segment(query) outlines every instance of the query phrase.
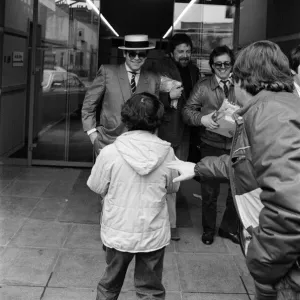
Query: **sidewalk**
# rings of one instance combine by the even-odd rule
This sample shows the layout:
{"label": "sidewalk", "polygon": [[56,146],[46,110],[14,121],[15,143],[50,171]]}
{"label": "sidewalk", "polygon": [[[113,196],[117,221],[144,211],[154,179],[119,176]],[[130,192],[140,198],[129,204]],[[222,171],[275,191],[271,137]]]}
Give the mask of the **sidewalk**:
{"label": "sidewalk", "polygon": [[[95,300],[96,286],[105,267],[105,254],[102,249],[99,236],[99,205],[97,196],[85,186],[90,170],[60,168],[0,166],[0,300]],[[245,264],[240,248],[230,241],[217,237],[211,246],[204,245],[201,241],[201,198],[192,195],[201,194],[199,184],[192,180],[181,185],[182,197],[178,204],[178,222],[181,241],[169,244],[165,258],[163,279],[167,292],[166,300],[244,300],[253,299],[253,283]],[[135,300],[133,281],[133,262],[127,274],[120,300]],[[219,202],[219,221],[223,211],[222,201],[225,197],[224,191]]]}

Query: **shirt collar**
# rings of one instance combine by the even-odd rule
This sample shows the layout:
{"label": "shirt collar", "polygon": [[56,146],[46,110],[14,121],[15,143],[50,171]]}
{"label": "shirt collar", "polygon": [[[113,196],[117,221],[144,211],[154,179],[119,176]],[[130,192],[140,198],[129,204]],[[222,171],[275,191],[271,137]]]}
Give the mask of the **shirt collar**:
{"label": "shirt collar", "polygon": [[[227,80],[231,83],[229,84],[233,84],[232,77],[232,73],[230,73],[229,77],[225,80]],[[219,85],[220,85],[220,83],[222,79],[220,78],[215,74],[216,79]]]}
{"label": "shirt collar", "polygon": [[140,70],[136,72],[132,71],[127,65],[125,62],[125,67],[127,72],[132,73],[140,74]]}

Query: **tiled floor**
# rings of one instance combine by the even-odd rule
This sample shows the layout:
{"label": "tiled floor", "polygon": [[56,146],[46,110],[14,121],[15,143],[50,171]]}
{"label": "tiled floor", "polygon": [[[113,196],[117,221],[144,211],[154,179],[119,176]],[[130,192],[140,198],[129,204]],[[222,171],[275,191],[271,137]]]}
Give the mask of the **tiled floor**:
{"label": "tiled floor", "polygon": [[[99,204],[97,196],[87,188],[86,183],[90,170],[35,167],[31,168],[8,166],[0,166],[0,299],[7,300],[90,300],[95,299],[95,288],[105,267],[105,254],[102,250],[99,234]],[[181,186],[182,199],[178,206],[178,218],[181,241],[170,243],[165,257],[163,281],[167,291],[167,300],[244,300],[253,299],[253,282],[247,269],[239,247],[229,241],[218,237],[210,247],[201,243],[201,201],[199,183],[190,180]],[[130,300],[135,299],[133,280],[133,263],[131,263],[119,300]],[[225,194],[223,185],[219,206],[218,221],[222,216]]]}

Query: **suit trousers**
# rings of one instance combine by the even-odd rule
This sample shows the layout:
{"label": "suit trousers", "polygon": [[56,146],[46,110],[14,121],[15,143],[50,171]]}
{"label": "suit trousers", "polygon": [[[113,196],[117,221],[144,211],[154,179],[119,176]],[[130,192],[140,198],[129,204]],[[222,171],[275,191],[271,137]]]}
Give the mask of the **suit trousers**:
{"label": "suit trousers", "polygon": [[[219,195],[220,189],[220,185],[221,181],[214,179],[201,180],[202,204],[202,222],[203,230],[206,231],[214,232],[216,227],[217,207],[217,200]],[[228,185],[228,194],[226,202],[226,206],[222,221],[220,227],[223,231],[236,233],[238,229],[238,216],[235,207],[231,192],[230,185]],[[201,143],[200,148],[201,158],[208,156],[220,156],[226,154],[230,155],[230,150],[213,147],[204,143]],[[230,183],[227,179],[225,182]]]}
{"label": "suit trousers", "polygon": [[97,287],[97,296],[96,300],[117,300],[121,291],[128,267],[134,256],[135,256],[134,283],[136,291],[137,299],[150,300],[161,299],[165,299],[165,289],[162,283],[163,262],[165,251],[165,247],[161,249],[151,252],[143,252],[135,253],[123,252],[107,247],[106,254],[106,262],[107,264],[105,272]]}
{"label": "suit trousers", "polygon": [[[180,145],[176,147],[173,147],[176,157],[181,160],[186,161],[188,157],[189,153],[189,149],[190,135],[189,128],[185,128],[184,132],[183,133],[182,141]],[[169,216],[170,224],[171,228],[176,228],[176,223],[177,219],[176,214],[176,193],[172,193],[174,194],[167,194],[167,203]]]}

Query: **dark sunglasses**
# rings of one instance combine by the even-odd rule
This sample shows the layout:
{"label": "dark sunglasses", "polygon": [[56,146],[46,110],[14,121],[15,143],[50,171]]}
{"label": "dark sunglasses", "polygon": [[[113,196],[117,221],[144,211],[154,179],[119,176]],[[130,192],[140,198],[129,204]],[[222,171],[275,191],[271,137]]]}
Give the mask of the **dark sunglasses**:
{"label": "dark sunglasses", "polygon": [[147,54],[146,52],[140,52],[132,51],[128,51],[128,54],[131,59],[134,59],[137,55],[139,59],[143,58],[142,59],[146,58]]}
{"label": "dark sunglasses", "polygon": [[227,68],[232,66],[231,62],[226,61],[224,62],[217,62],[213,64],[216,68],[221,68],[223,65],[226,69]]}

